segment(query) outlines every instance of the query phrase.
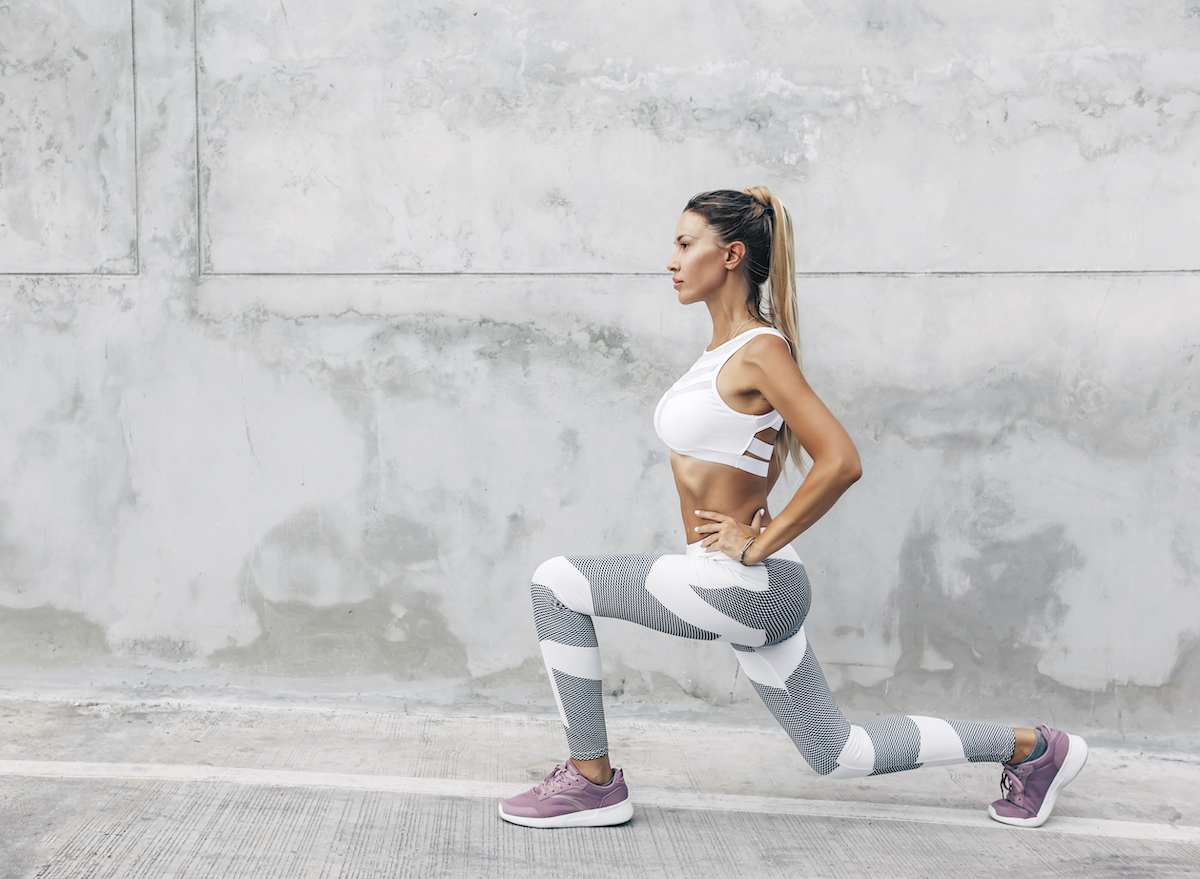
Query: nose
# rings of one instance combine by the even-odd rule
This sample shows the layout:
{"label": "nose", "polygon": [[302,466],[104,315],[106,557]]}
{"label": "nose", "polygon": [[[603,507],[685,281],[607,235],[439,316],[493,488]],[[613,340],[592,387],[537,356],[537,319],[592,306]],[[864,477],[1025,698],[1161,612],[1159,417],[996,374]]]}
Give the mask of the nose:
{"label": "nose", "polygon": [[680,267],[679,265],[678,254],[674,254],[668,263],[666,267],[668,271],[673,272],[677,271]]}

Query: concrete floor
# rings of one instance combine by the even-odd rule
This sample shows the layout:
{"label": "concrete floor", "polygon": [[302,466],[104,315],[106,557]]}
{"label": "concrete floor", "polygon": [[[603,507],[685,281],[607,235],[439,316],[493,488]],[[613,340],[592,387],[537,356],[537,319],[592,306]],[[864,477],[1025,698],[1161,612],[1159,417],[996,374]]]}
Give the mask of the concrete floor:
{"label": "concrete floor", "polygon": [[634,820],[621,828],[541,832],[507,825],[496,816],[496,799],[535,783],[562,755],[561,733],[555,718],[426,716],[372,710],[131,701],[77,702],[0,697],[0,878],[169,877],[700,876],[992,876],[1007,870],[1023,877],[1200,876],[1200,758],[1184,753],[1147,753],[1096,746],[1084,772],[1062,797],[1054,818],[1040,830],[1015,830],[988,821],[984,809],[997,794],[998,769],[983,765],[931,769],[857,781],[830,782],[810,772],[780,730],[708,724],[615,721],[610,725],[615,761],[626,768],[636,808]]}

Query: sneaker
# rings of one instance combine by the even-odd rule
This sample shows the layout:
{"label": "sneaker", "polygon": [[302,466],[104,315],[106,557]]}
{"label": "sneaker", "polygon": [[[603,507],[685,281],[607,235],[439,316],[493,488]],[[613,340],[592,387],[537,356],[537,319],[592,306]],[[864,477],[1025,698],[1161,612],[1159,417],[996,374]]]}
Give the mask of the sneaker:
{"label": "sneaker", "polygon": [[1088,751],[1086,742],[1080,737],[1043,726],[1038,726],[1047,742],[1047,750],[1040,758],[1017,765],[1003,764],[1001,787],[1004,797],[991,803],[988,810],[990,816],[997,821],[1014,826],[1035,827],[1042,825],[1049,817],[1061,790],[1078,775],[1086,762]]}
{"label": "sneaker", "polygon": [[557,766],[543,781],[528,791],[502,801],[499,806],[500,817],[509,822],[529,827],[546,828],[605,826],[624,823],[631,819],[633,812],[622,770],[616,768],[610,782],[605,785],[596,785],[584,777],[572,762],[568,761]]}

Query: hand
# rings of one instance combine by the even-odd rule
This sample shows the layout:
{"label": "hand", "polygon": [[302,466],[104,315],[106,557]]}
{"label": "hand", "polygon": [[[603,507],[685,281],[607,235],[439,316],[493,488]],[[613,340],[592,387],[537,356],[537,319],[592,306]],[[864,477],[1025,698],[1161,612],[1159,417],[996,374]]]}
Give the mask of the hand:
{"label": "hand", "polygon": [[711,520],[695,527],[695,532],[705,535],[700,543],[708,550],[717,549],[734,559],[740,561],[739,557],[747,542],[761,533],[761,522],[765,511],[760,509],[754,516],[750,524],[746,525],[727,515],[710,511],[696,510],[695,515],[700,518]]}

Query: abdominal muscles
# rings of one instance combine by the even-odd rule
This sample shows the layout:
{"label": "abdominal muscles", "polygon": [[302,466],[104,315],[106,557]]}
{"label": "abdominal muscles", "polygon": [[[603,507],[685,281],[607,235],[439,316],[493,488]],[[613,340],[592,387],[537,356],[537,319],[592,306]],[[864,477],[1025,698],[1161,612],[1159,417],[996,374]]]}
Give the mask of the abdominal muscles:
{"label": "abdominal muscles", "polygon": [[748,525],[759,508],[765,511],[761,525],[765,526],[770,520],[770,513],[767,509],[767,497],[779,474],[777,466],[772,466],[767,477],[761,477],[735,468],[682,455],[672,451],[670,456],[671,464],[679,496],[687,543],[691,544],[703,539],[704,535],[696,533],[695,527],[709,521],[695,516],[694,510],[702,510],[721,513],[732,517]]}

